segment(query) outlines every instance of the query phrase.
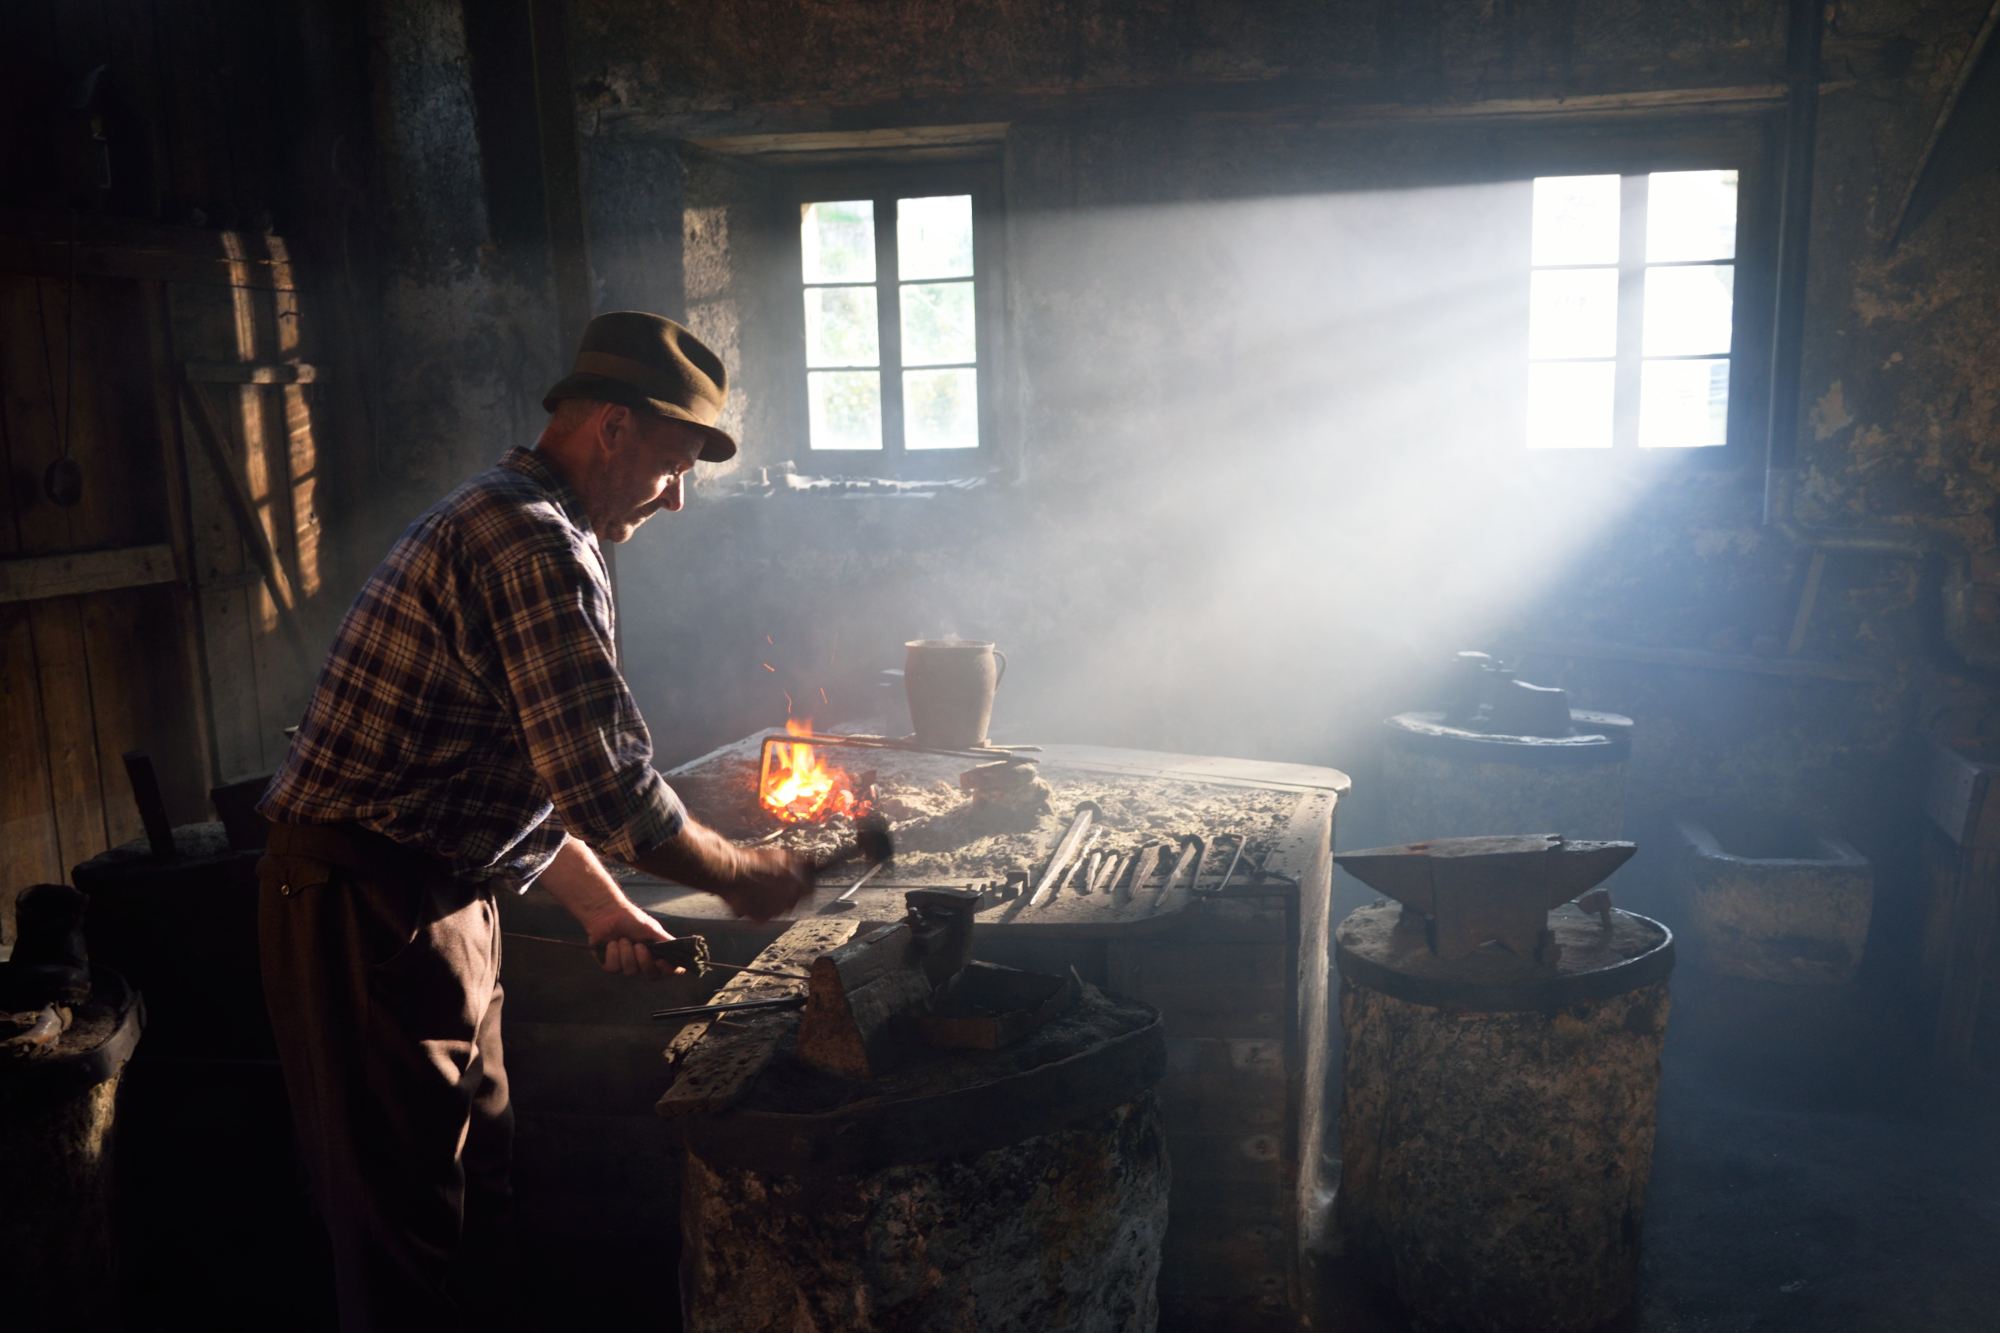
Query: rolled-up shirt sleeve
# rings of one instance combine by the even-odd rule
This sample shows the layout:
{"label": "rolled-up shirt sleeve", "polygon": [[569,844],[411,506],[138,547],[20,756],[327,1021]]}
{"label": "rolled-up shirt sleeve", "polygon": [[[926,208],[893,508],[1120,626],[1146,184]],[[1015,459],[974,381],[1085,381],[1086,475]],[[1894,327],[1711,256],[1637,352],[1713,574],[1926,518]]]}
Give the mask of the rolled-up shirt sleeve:
{"label": "rolled-up shirt sleeve", "polygon": [[611,608],[607,591],[568,552],[528,551],[481,579],[500,670],[533,767],[567,830],[602,853],[630,862],[678,834],[687,818],[683,803],[653,767],[650,733],[617,667]]}

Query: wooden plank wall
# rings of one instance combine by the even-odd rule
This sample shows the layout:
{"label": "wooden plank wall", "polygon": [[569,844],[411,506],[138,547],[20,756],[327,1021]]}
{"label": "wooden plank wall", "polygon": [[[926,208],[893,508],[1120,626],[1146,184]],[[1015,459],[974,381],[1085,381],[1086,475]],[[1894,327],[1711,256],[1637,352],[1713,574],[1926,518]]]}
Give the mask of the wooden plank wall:
{"label": "wooden plank wall", "polygon": [[[320,450],[309,383],[242,383],[246,362],[279,379],[298,377],[309,302],[296,289],[282,238],[178,229],[95,228],[76,249],[48,216],[0,211],[0,476],[7,489],[0,559],[167,543],[176,555],[173,582],[0,603],[0,711],[10,756],[0,780],[0,931],[11,940],[11,898],[26,884],[64,881],[68,867],[142,833],[119,756],[134,747],[152,753],[175,820],[208,819],[208,786],[274,769],[285,749],[283,729],[299,718],[315,667],[297,618],[323,590],[316,497]],[[191,365],[221,432],[232,481],[193,440],[183,381]],[[245,489],[294,607],[284,607],[249,550],[230,490]],[[42,474],[65,449],[84,471],[83,501],[65,509],[43,494]]]}
{"label": "wooden plank wall", "polygon": [[[194,807],[207,779],[201,739],[185,702],[194,693],[185,657],[147,652],[151,641],[177,642],[185,594],[170,584],[0,604],[0,691],[4,691],[8,760],[0,777],[0,892],[10,910],[13,891],[29,883],[66,880],[66,867],[141,833],[118,755],[130,747],[195,761],[163,765],[163,784],[176,810]],[[170,536],[159,498],[167,484],[151,413],[150,361],[141,291],[131,282],[79,277],[72,305],[67,281],[0,273],[0,454],[9,502],[0,529],[0,558],[163,542]],[[65,449],[83,470],[82,502],[69,509],[53,504],[42,491],[42,475]]]}

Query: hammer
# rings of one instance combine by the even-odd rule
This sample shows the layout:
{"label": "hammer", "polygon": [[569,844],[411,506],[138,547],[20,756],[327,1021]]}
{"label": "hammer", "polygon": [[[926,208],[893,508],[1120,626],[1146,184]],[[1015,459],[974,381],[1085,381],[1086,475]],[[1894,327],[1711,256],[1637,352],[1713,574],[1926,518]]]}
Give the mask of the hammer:
{"label": "hammer", "polygon": [[816,875],[860,857],[871,867],[878,865],[893,856],[893,844],[888,819],[879,813],[871,813],[855,823],[853,840],[827,856],[816,860],[813,867]]}

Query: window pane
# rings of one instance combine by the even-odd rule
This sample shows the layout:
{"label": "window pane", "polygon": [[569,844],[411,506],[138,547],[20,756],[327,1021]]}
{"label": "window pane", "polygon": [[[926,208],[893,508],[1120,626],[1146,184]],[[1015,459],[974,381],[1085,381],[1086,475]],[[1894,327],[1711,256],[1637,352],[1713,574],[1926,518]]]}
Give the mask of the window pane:
{"label": "window pane", "polygon": [[1726,443],[1729,367],[1727,359],[1646,362],[1642,365],[1639,445],[1646,448],[1721,446]]}
{"label": "window pane", "polygon": [[868,200],[807,203],[802,206],[802,254],[805,283],[833,282],[875,282],[874,204]]}
{"label": "window pane", "polygon": [[877,287],[807,288],[805,292],[807,366],[877,366],[879,356],[877,302]]}
{"label": "window pane", "polygon": [[1694,171],[1651,174],[1648,186],[1646,260],[1650,263],[1734,258],[1737,205],[1737,172],[1733,171]]}
{"label": "window pane", "polygon": [[1607,448],[1612,446],[1615,364],[1610,362],[1531,364],[1529,370],[1528,448],[1540,449]]}
{"label": "window pane", "polygon": [[972,368],[904,372],[905,448],[912,450],[976,448],[978,444],[977,393],[977,372]]}
{"label": "window pane", "polygon": [[880,374],[875,371],[820,371],[808,373],[810,429],[810,447],[816,450],[878,450],[882,449]]}
{"label": "window pane", "polygon": [[1532,265],[1617,264],[1619,256],[1620,178],[1616,175],[1592,176],[1538,177],[1533,181]]}
{"label": "window pane", "polygon": [[1643,356],[1660,356],[1718,354],[1730,351],[1733,265],[1650,268],[1645,272],[1645,297],[1643,331]]}
{"label": "window pane", "polygon": [[898,275],[903,281],[973,276],[971,196],[967,195],[899,199],[897,228]]}
{"label": "window pane", "polygon": [[1617,353],[1618,274],[1615,269],[1537,271],[1531,274],[1529,355],[1534,358],[1609,357]]}
{"label": "window pane", "polygon": [[929,365],[970,362],[976,359],[973,283],[966,282],[902,286],[901,295],[902,360],[904,365]]}

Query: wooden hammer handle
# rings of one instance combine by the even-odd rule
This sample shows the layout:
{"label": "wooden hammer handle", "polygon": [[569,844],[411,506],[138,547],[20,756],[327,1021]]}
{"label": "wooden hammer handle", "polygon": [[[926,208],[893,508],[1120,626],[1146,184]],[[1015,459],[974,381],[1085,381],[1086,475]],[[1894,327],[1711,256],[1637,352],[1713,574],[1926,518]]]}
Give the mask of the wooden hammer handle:
{"label": "wooden hammer handle", "polygon": [[172,828],[150,756],[145,751],[134,750],[123,753],[122,758],[154,857],[164,859],[176,855]]}

